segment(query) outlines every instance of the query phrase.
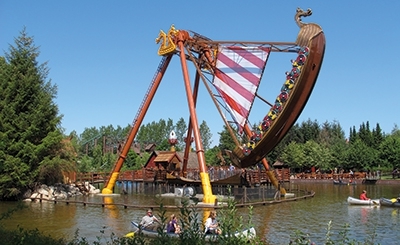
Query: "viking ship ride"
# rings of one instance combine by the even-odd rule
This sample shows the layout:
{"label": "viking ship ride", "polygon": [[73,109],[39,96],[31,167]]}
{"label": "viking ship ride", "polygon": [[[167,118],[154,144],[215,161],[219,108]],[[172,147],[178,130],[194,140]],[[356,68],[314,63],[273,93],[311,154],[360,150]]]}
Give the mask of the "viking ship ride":
{"label": "viking ship ride", "polygon": [[[296,121],[308,101],[320,71],[325,51],[325,36],[321,27],[314,23],[304,23],[301,18],[311,16],[312,11],[298,8],[295,14],[295,21],[300,29],[294,42],[229,41],[216,41],[193,31],[182,30],[176,29],[173,24],[168,32],[160,31],[155,43],[160,43],[158,53],[162,58],[148,90],[135,118],[122,150],[102,193],[106,194],[111,193],[117,179],[119,172],[152,100],[172,58],[177,55],[180,60],[190,117],[186,139],[193,137],[199,166],[200,177],[204,194],[204,202],[212,203],[216,199],[212,192],[199,127],[197,112],[197,100],[199,96],[199,85],[203,84],[236,145],[235,149],[226,149],[236,167],[244,168],[262,163],[266,169],[272,184],[278,188],[278,184],[265,157],[283,138]],[[268,60],[276,53],[292,54],[293,59],[289,60],[286,74],[282,70],[282,79],[274,97],[270,101],[264,98],[260,86]],[[258,126],[248,120],[256,99],[263,102],[265,110],[264,115],[259,115]],[[187,142],[180,175],[184,178],[187,170],[187,160],[191,145]],[[190,81],[188,62],[193,64],[195,72],[194,83]]]}

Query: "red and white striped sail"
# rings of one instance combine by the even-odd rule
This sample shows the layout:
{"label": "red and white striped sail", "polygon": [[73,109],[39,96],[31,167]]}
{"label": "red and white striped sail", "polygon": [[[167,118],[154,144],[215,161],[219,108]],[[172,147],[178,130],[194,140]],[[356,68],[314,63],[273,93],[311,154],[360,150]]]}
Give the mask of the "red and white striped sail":
{"label": "red and white striped sail", "polygon": [[270,51],[270,47],[254,47],[232,46],[221,46],[217,56],[216,68],[215,70],[213,84],[231,112],[233,118],[240,127],[240,131],[245,124],[255,97]]}

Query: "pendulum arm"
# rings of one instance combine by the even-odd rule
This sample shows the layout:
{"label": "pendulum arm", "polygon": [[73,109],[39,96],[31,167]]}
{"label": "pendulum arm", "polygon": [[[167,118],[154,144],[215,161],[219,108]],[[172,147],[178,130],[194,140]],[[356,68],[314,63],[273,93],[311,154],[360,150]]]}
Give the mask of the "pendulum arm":
{"label": "pendulum arm", "polygon": [[[192,129],[191,119],[189,118],[188,130],[187,132],[186,139],[187,141],[186,142],[183,160],[183,164],[182,171],[184,177],[187,177],[187,167],[190,149],[191,145]],[[193,96],[194,104],[196,108],[199,83],[200,75],[199,77],[199,72],[196,72],[194,87]]]}
{"label": "pendulum arm", "polygon": [[[275,188],[281,192],[281,194],[285,195],[286,193],[286,191],[282,186],[279,190],[279,185],[278,181],[275,176],[268,163],[267,159],[265,157],[262,159],[262,163],[271,182]],[[248,137],[250,137],[252,134],[251,130],[248,124],[246,124],[244,128],[245,132]]]}
{"label": "pendulum arm", "polygon": [[151,85],[139,110],[138,114],[134,120],[132,127],[129,132],[127,139],[124,144],[121,152],[116,162],[109,178],[105,185],[105,187],[102,191],[102,194],[109,194],[113,193],[113,189],[118,178],[120,169],[121,169],[124,162],[131,146],[144,118],[152,100],[156,92],[168,66],[172,58],[172,54],[163,58],[163,62],[158,69],[156,74]]}

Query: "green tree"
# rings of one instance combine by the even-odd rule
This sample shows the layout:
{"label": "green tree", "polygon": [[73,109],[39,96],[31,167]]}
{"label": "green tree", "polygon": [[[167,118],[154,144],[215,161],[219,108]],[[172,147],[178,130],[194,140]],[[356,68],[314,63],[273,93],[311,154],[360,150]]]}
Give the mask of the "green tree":
{"label": "green tree", "polygon": [[362,123],[360,126],[359,133],[358,132],[359,137],[367,146],[372,147],[373,145],[373,136],[369,126],[369,122],[367,121],[366,123]]}
{"label": "green tree", "polygon": [[343,139],[336,138],[332,143],[330,147],[331,154],[332,156],[331,160],[331,164],[330,164],[332,168],[338,168],[343,167],[344,163],[346,162],[348,149],[349,145],[346,141],[347,140]]}
{"label": "green tree", "polygon": [[300,135],[300,129],[298,124],[294,124],[289,130],[282,140],[275,146],[269,154],[268,152],[267,158],[268,162],[273,163],[280,158],[285,149],[290,143],[295,142],[301,142]]}
{"label": "green tree", "polygon": [[[180,149],[184,149],[185,145],[186,144],[184,140],[186,137],[187,129],[188,131],[187,124],[183,118],[181,117],[178,121],[175,126],[175,131],[177,138],[178,142],[177,146],[178,145]],[[193,135],[192,136],[193,138]]]}
{"label": "green tree", "polygon": [[39,64],[37,60],[39,53],[39,49],[35,47],[33,38],[28,35],[25,28],[15,40],[15,46],[10,45],[9,52],[5,54],[6,59],[1,59],[0,64],[3,69],[1,69],[0,120],[0,172],[0,199],[18,199],[22,193],[36,182],[40,181],[49,184],[49,182],[60,181],[61,173],[64,167],[70,167],[71,159],[64,159],[60,157],[63,135],[59,127],[62,116],[58,115],[58,107],[53,101],[56,95],[57,87],[47,80],[48,72],[47,63]]}
{"label": "green tree", "polygon": [[234,150],[236,145],[235,144],[234,140],[229,132],[227,127],[224,124],[222,132],[217,133],[220,135],[219,144],[220,145],[218,145],[221,150]]}
{"label": "green tree", "polygon": [[[233,151],[234,150],[236,146],[234,140],[229,132],[228,128],[224,125],[222,131],[218,133],[220,135],[218,149],[223,153],[225,152],[225,150]],[[222,155],[226,163],[228,166],[231,162],[230,157],[225,154],[223,154]]]}
{"label": "green tree", "polygon": [[321,169],[322,170],[327,170],[332,169],[331,163],[332,157],[331,153],[328,147],[322,145],[312,140],[305,142],[303,149],[304,154],[305,158],[305,165],[306,167],[310,167],[314,166]]}
{"label": "green tree", "polygon": [[166,121],[162,119],[158,122],[153,121],[153,122],[141,126],[138,132],[136,137],[136,141],[139,142],[142,147],[145,147],[146,145],[151,143],[156,144],[158,150],[168,150],[164,148],[167,146],[165,145],[169,143],[168,142],[169,135],[174,128],[173,122],[171,118]]}
{"label": "green tree", "polygon": [[93,156],[95,146],[100,142],[103,135],[101,133],[96,127],[93,127],[89,128],[85,128],[81,135],[80,136],[80,143],[79,143],[81,147],[80,149],[82,153],[91,156]]}
{"label": "green tree", "polygon": [[379,148],[380,144],[383,142],[385,135],[383,133],[381,128],[380,127],[379,123],[377,123],[376,126],[376,128],[372,130],[373,142],[372,147],[375,149]]}
{"label": "green tree", "polygon": [[206,122],[205,121],[201,121],[203,122],[200,125],[200,134],[202,139],[202,143],[203,145],[204,151],[206,151],[210,149],[212,142],[211,137],[212,139],[212,134]]}
{"label": "green tree", "polygon": [[347,155],[347,160],[344,165],[345,168],[349,169],[364,170],[373,167],[373,164],[376,162],[377,152],[378,151],[366,145],[361,139],[357,139],[354,143],[350,144]]}
{"label": "green tree", "polygon": [[150,156],[150,153],[146,152],[143,152],[140,157],[137,157],[136,160],[135,169],[141,169],[147,162]]}
{"label": "green tree", "polygon": [[137,169],[136,162],[136,158],[140,157],[133,150],[129,150],[129,151],[123,165],[122,171],[126,170],[130,170]]}
{"label": "green tree", "polygon": [[382,164],[382,166],[389,168],[396,168],[400,167],[400,135],[390,135],[384,139],[379,148],[379,158]]}
{"label": "green tree", "polygon": [[358,136],[358,135],[356,131],[355,126],[354,126],[350,128],[349,141],[351,143],[353,143],[357,140]]}
{"label": "green tree", "polygon": [[320,127],[317,121],[311,121],[311,119],[309,119],[306,121],[301,123],[299,131],[301,133],[299,138],[301,139],[301,143],[304,143],[310,140],[317,140],[317,139],[320,134]]}
{"label": "green tree", "polygon": [[[214,146],[214,147],[210,149],[205,152],[205,156],[207,165],[211,165],[215,166],[220,164],[221,162],[221,161],[218,157],[219,152],[220,154],[220,149],[216,146]],[[222,156],[222,153],[221,154]]]}
{"label": "green tree", "polygon": [[395,135],[400,136],[400,130],[397,124],[395,124],[391,132],[391,135]]}
{"label": "green tree", "polygon": [[287,164],[291,168],[300,171],[304,171],[304,170],[306,166],[306,158],[305,154],[303,150],[303,144],[297,143],[293,141],[289,143],[282,153],[280,159]]}

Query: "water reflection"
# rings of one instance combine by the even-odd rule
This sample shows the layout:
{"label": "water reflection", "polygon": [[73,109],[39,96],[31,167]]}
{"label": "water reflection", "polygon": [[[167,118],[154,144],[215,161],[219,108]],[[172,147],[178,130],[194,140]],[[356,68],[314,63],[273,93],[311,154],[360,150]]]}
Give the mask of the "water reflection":
{"label": "water reflection", "polygon": [[[347,204],[347,196],[357,197],[362,190],[366,189],[370,198],[385,197],[389,198],[397,196],[399,191],[399,186],[383,185],[356,185],[344,186],[329,184],[317,184],[297,184],[286,187],[289,188],[316,191],[315,197],[297,201],[272,205],[258,206],[254,208],[253,222],[257,230],[257,234],[271,244],[289,244],[290,238],[296,230],[309,233],[312,240],[319,244],[324,243],[329,221],[332,221],[332,238],[337,238],[340,232],[344,231],[345,224],[350,224],[349,238],[364,241],[374,234],[378,235],[375,243],[388,244],[400,240],[400,234],[397,228],[400,222],[399,209],[390,207],[360,206],[351,206]],[[19,225],[28,229],[37,228],[47,234],[57,237],[73,238],[75,232],[78,228],[80,236],[86,237],[90,241],[94,241],[99,237],[109,237],[111,233],[121,237],[130,230],[130,220],[139,221],[145,213],[146,209],[126,208],[120,204],[143,205],[154,205],[161,202],[167,205],[179,205],[182,200],[173,198],[158,198],[153,195],[137,194],[129,194],[107,197],[99,195],[77,197],[73,200],[79,200],[86,201],[86,205],[72,203],[68,204],[62,203],[32,202],[26,203],[27,208],[16,213],[11,218],[3,222],[7,227],[15,228]],[[17,203],[0,202],[0,212],[5,212],[8,208],[15,207]],[[245,208],[239,208],[239,213],[246,219],[249,211]],[[103,203],[109,205],[94,205],[90,203]],[[169,210],[167,214],[178,212],[175,210]],[[203,218],[203,212],[199,211],[199,218]],[[157,208],[154,212],[159,216]]]}

